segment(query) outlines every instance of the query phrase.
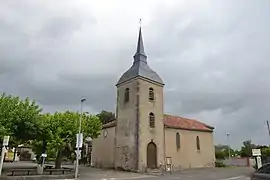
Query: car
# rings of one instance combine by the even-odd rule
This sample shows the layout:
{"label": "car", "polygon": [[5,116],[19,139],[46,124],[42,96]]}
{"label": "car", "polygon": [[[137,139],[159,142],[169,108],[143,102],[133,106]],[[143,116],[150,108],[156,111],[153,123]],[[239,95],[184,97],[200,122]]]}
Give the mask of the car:
{"label": "car", "polygon": [[270,163],[267,163],[265,164],[257,170],[251,175],[251,180],[270,180]]}

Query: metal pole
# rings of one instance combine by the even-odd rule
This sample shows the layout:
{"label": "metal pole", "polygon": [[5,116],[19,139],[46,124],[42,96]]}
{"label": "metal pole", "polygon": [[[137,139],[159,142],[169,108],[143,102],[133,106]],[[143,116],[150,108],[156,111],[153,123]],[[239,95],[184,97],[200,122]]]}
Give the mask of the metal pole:
{"label": "metal pole", "polygon": [[230,146],[229,141],[229,137],[230,133],[226,133],[227,137],[228,145],[228,151],[229,159],[231,159]]}
{"label": "metal pole", "polygon": [[4,145],[2,148],[1,156],[0,165],[0,177],[2,173],[2,171],[3,163],[6,149]]}
{"label": "metal pole", "polygon": [[[268,120],[266,121],[268,130],[269,136],[270,138],[270,130],[269,125],[269,121]],[[270,145],[269,146],[270,148]]]}
{"label": "metal pole", "polygon": [[[77,148],[76,153],[76,160],[75,175],[75,179],[79,178],[78,177],[79,165],[79,152],[80,154],[79,143],[80,143],[79,140],[78,141],[78,146],[75,148]],[[83,104],[83,102],[87,99],[81,99],[81,108],[79,121],[79,125],[78,134],[80,135],[81,131],[82,118]],[[79,135],[78,139],[80,138],[80,137]]]}

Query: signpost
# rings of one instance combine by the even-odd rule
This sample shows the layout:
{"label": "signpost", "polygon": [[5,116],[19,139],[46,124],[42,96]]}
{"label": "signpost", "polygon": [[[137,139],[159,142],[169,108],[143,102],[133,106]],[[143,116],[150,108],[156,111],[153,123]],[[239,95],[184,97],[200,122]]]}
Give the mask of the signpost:
{"label": "signpost", "polygon": [[252,149],[252,156],[256,157],[257,168],[259,169],[262,165],[261,158],[261,149]]}
{"label": "signpost", "polygon": [[47,155],[46,153],[42,153],[41,155],[42,159],[42,166],[43,168],[45,161],[45,157],[46,159]]}
{"label": "signpost", "polygon": [[79,160],[80,158],[81,160],[81,149],[83,145],[83,135],[81,132],[80,134],[76,134],[77,139],[76,140],[76,154]]}
{"label": "signpost", "polygon": [[79,125],[78,134],[76,134],[76,149],[77,147],[76,154],[76,159],[75,174],[75,178],[76,180],[78,179],[79,165],[79,160],[80,148],[82,148],[83,140],[83,134],[81,133],[82,119],[83,106],[83,102],[87,100],[84,98],[82,99],[81,100],[81,111],[79,121]]}
{"label": "signpost", "polygon": [[166,157],[166,171],[169,171],[171,174],[172,170],[172,158],[170,157]]}
{"label": "signpost", "polygon": [[77,135],[76,133],[76,160],[75,175],[75,179],[79,178],[78,177],[78,173],[79,159],[81,159],[81,152],[80,148],[81,150],[83,143],[83,135],[82,133],[78,133]]}
{"label": "signpost", "polygon": [[5,146],[8,146],[10,136],[4,136],[2,147],[1,157],[0,162],[0,176],[1,176],[3,164],[5,154],[6,150]]}
{"label": "signpost", "polygon": [[261,149],[252,149],[252,155],[255,156],[261,156]]}
{"label": "signpost", "polygon": [[76,134],[76,148],[82,148],[83,142],[83,135],[81,132],[80,134]]}

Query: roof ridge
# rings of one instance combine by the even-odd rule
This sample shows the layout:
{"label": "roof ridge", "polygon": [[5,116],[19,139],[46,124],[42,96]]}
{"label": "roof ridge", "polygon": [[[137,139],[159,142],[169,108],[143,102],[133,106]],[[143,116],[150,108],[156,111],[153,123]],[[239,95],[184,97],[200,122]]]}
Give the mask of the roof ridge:
{"label": "roof ridge", "polygon": [[[214,127],[209,125],[205,123],[200,121],[200,120],[188,118],[183,117],[176,115],[172,115],[164,113],[164,116],[168,116],[176,118],[180,118],[182,120],[186,120],[191,122],[195,122],[200,124],[204,126],[205,128],[212,129],[213,131]],[[167,123],[165,121],[165,117],[164,119],[164,123]]]}
{"label": "roof ridge", "polygon": [[169,116],[177,117],[189,120],[194,120],[200,122],[199,120],[188,118],[177,115],[163,114]]}

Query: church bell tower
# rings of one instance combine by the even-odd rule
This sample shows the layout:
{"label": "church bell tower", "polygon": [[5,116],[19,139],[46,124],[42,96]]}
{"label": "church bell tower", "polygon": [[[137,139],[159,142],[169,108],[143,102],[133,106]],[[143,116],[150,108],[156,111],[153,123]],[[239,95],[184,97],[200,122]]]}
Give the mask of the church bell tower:
{"label": "church bell tower", "polygon": [[164,84],[158,74],[149,67],[147,60],[147,56],[144,50],[144,47],[142,33],[142,29],[140,26],[136,54],[133,57],[133,64],[120,78],[116,85],[117,89],[117,108],[116,112],[117,124],[115,134],[115,168],[117,168],[134,171],[144,171],[147,169],[151,169],[158,168],[159,164],[164,162],[165,158],[164,151],[164,130],[163,119],[164,115],[163,108],[163,90]]}

